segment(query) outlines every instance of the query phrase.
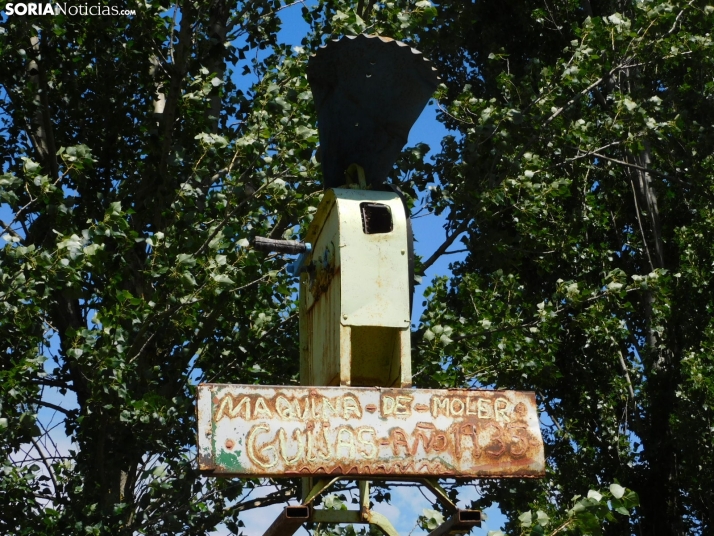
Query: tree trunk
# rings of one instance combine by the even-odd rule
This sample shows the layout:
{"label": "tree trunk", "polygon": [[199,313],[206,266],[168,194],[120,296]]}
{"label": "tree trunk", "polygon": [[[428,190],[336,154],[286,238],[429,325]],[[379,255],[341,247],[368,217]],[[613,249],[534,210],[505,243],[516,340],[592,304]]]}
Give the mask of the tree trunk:
{"label": "tree trunk", "polygon": [[[658,333],[658,326],[662,321],[654,317],[656,296],[649,290],[644,296],[645,344],[643,359],[646,369],[645,417],[638,431],[643,445],[643,455],[648,467],[636,489],[640,495],[642,515],[641,534],[649,536],[661,535],[684,536],[677,472],[677,449],[671,421],[677,401],[675,394],[680,381],[675,329],[666,323],[663,334]],[[652,268],[665,268],[666,259],[660,221],[659,208],[651,174],[645,171],[636,170],[633,179],[637,200],[638,220],[643,223],[643,240]],[[646,140],[644,150],[629,159],[641,168],[648,168],[653,160],[650,144]]]}

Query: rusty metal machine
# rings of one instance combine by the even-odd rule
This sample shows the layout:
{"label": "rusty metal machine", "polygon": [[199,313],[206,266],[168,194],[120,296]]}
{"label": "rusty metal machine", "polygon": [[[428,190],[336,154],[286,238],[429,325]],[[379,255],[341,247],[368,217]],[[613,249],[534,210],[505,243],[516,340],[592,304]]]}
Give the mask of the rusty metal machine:
{"label": "rusty metal machine", "polygon": [[305,238],[313,247],[304,260],[300,289],[301,384],[320,385],[411,387],[410,330],[413,244],[408,211],[399,192],[386,185],[387,176],[407,140],[410,129],[436,88],[438,80],[435,69],[419,52],[398,41],[382,37],[361,35],[332,42],[320,49],[310,61],[307,72],[317,108],[325,194]]}
{"label": "rusty metal machine", "polygon": [[411,386],[410,333],[410,290],[407,230],[408,222],[401,199],[393,192],[336,188],[326,192],[307,233],[306,240],[312,244],[312,251],[306,255],[306,264],[311,268],[300,275],[300,299],[301,384],[306,385],[320,385],[404,387]]}
{"label": "rusty metal machine", "polygon": [[[451,517],[430,536],[463,533],[480,524],[480,511],[459,510],[439,485],[437,478],[460,477],[477,478],[538,477],[544,473],[544,455],[533,392],[412,389],[410,346],[411,293],[413,277],[411,229],[408,210],[398,189],[387,184],[387,178],[412,126],[436,88],[438,78],[432,64],[417,51],[392,39],[363,35],[330,42],[311,58],[307,73],[317,107],[325,193],[302,242],[256,239],[255,248],[301,255],[290,269],[300,280],[300,386],[253,386],[206,384],[199,386],[197,407],[200,470],[215,476],[303,477],[302,505],[288,506],[265,535],[290,535],[304,522],[373,524],[390,536],[398,535],[387,519],[369,508],[369,480],[412,480],[429,488]],[[361,510],[335,511],[314,508],[315,499],[340,479],[358,480]]]}

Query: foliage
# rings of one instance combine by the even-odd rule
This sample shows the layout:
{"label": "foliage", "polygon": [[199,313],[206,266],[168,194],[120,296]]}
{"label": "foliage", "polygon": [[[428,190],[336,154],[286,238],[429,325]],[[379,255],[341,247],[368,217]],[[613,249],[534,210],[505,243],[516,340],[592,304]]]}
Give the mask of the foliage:
{"label": "foliage", "polygon": [[598,535],[603,533],[603,524],[616,521],[615,513],[626,515],[630,515],[630,509],[639,505],[637,494],[616,484],[612,484],[607,491],[590,490],[585,498],[577,495],[572,499],[573,507],[566,512],[567,518],[563,521],[551,519],[542,509],[535,512],[527,511],[518,517],[523,532],[535,535],[545,534],[546,530],[552,530],[552,534],[571,534]]}
{"label": "foliage", "polygon": [[[439,252],[460,241],[469,252],[447,278],[435,278],[426,294],[426,309],[414,337],[414,368],[419,387],[481,386],[536,390],[542,414],[550,470],[544,481],[480,483],[479,508],[497,502],[510,517],[508,532],[546,530],[612,534],[709,533],[714,525],[712,470],[713,349],[711,264],[714,96],[711,5],[675,0],[527,2],[398,0],[374,3],[325,0],[291,6],[278,0],[201,0],[185,3],[119,1],[134,17],[4,16],[0,23],[0,213],[3,247],[0,253],[0,503],[0,534],[207,534],[221,523],[239,534],[241,511],[294,497],[298,482],[282,481],[261,501],[244,493],[276,482],[208,480],[197,475],[194,444],[193,387],[198,381],[285,384],[297,381],[296,306],[284,259],[251,250],[253,236],[300,237],[321,197],[314,110],[304,71],[309,53],[328,39],[361,32],[378,33],[414,44],[437,64],[443,83],[439,90],[440,119],[451,131],[432,161],[423,145],[405,150],[391,177],[418,204],[447,218],[449,237]],[[279,35],[281,9],[299,9],[311,29],[299,48],[283,44]],[[642,504],[619,487],[570,502],[576,493],[614,480],[638,492]],[[633,516],[607,524],[625,507]],[[417,263],[424,272],[434,257]]]}
{"label": "foliage", "polygon": [[437,510],[429,509],[424,509],[422,515],[418,519],[418,525],[424,530],[430,532],[440,526],[445,520],[443,514]]}
{"label": "foliage", "polygon": [[[573,506],[563,514],[556,513],[557,518],[552,518],[542,510],[522,512],[517,518],[520,525],[520,534],[536,536],[562,534],[585,535],[598,535],[603,534],[603,527],[617,520],[615,514],[630,515],[630,509],[639,505],[637,494],[615,483],[610,485],[607,491],[590,490],[585,498],[577,494],[572,500]],[[506,536],[501,530],[487,532],[487,536]]]}
{"label": "foliage", "polygon": [[550,503],[567,508],[567,498],[597,482],[618,481],[639,492],[641,500],[631,527],[609,528],[609,533],[682,534],[711,532],[713,487],[696,475],[714,462],[706,446],[712,442],[710,373],[712,296],[708,284],[713,251],[705,237],[712,236],[713,107],[712,8],[692,2],[644,1],[631,3],[571,2],[532,4],[511,1],[505,9],[492,2],[442,2],[438,20],[419,45],[438,63],[445,83],[440,95],[443,121],[458,132],[442,142],[442,151],[422,179],[434,181],[429,200],[434,210],[449,210],[451,237],[468,248],[467,258],[453,266],[453,277],[436,280],[428,291],[428,308],[420,325],[419,378],[427,386],[482,386],[536,390],[541,406],[550,474],[541,482],[483,485],[482,507],[495,501],[515,519],[526,496],[545,510]]}
{"label": "foliage", "polygon": [[[237,530],[239,508],[233,505],[244,490],[259,483],[200,479],[195,464],[193,387],[197,381],[289,383],[295,381],[297,349],[293,343],[296,318],[292,287],[280,258],[258,254],[247,246],[254,235],[290,236],[316,204],[316,163],[312,157],[316,142],[311,96],[303,72],[305,55],[277,42],[279,2],[261,1],[235,5],[224,2],[190,3],[181,10],[169,3],[133,4],[135,17],[6,17],[0,37],[0,81],[4,90],[1,197],[10,216],[3,226],[5,244],[0,259],[2,290],[0,333],[4,351],[0,372],[3,430],[0,442],[3,463],[1,532],[14,534],[69,533],[157,534],[212,531],[220,521]],[[72,444],[53,445],[48,423],[54,411]],[[295,492],[292,483],[266,501],[281,501]],[[258,58],[246,60],[246,53],[262,51]]]}

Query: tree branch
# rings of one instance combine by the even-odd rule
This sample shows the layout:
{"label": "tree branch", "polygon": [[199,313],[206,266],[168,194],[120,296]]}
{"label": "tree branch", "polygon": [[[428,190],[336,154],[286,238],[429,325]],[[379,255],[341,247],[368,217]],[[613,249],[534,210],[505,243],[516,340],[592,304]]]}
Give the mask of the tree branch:
{"label": "tree branch", "polygon": [[43,400],[37,399],[31,399],[31,402],[40,405],[60,412],[70,417],[74,416],[71,410],[68,410],[57,405]]}
{"label": "tree branch", "polygon": [[[632,58],[629,58],[612,69],[604,76],[597,79],[570,99],[567,103],[553,112],[543,122],[541,127],[546,127],[565,111],[569,109],[585,95],[602,83],[605,78],[611,76],[618,71],[628,68]],[[511,167],[515,167],[524,155],[538,138],[537,132],[525,143],[521,150],[511,163]]]}
{"label": "tree branch", "polygon": [[169,86],[162,111],[163,115],[163,128],[159,170],[160,180],[164,183],[167,179],[167,169],[170,151],[173,141],[173,132],[177,107],[181,96],[181,85],[187,69],[187,64],[192,44],[192,35],[195,12],[191,2],[185,2],[181,15],[180,29],[178,35],[179,40],[175,55],[176,61],[172,66]]}
{"label": "tree branch", "polygon": [[640,215],[640,210],[638,205],[637,196],[636,189],[635,191],[634,181],[631,180],[630,182],[633,194],[633,198],[635,206],[635,211],[641,236],[643,241],[643,245],[645,249],[650,266],[650,267],[654,272],[655,267],[652,260],[643,227]]}
{"label": "tree branch", "polygon": [[614,337],[610,336],[611,341],[616,347],[619,359],[619,362],[625,376],[629,389],[629,393],[634,405],[635,403],[635,396],[633,387],[629,373],[627,369],[626,363],[623,355],[618,343],[615,341]]}
{"label": "tree branch", "polygon": [[0,224],[3,228],[2,232],[0,232],[0,236],[6,232],[8,233],[15,238],[19,239],[21,241],[24,239],[16,232],[11,228],[12,222],[11,224],[7,224],[2,220],[0,218]]}
{"label": "tree branch", "polygon": [[61,498],[59,494],[59,488],[54,471],[52,467],[40,446],[38,442],[33,438],[31,438],[31,442],[36,450],[40,456],[46,468],[53,483],[55,497],[57,502],[61,502]]}
{"label": "tree branch", "polygon": [[[33,59],[28,65],[28,73],[30,82],[36,87],[35,103],[37,107],[32,119],[33,129],[33,134],[32,138],[37,152],[43,162],[44,166],[49,172],[52,178],[56,180],[58,176],[58,167],[56,155],[56,150],[49,107],[48,92],[48,86],[45,71],[42,64]],[[37,57],[41,57],[41,45],[39,36],[32,36],[31,41],[32,49],[37,53]]]}
{"label": "tree branch", "polygon": [[596,152],[591,152],[586,155],[583,155],[583,157],[589,156],[593,156],[605,160],[610,161],[617,164],[640,171],[643,171],[669,180],[674,179],[680,181],[677,178],[672,176],[665,173],[654,170],[635,164],[620,160],[609,157]]}
{"label": "tree branch", "polygon": [[[202,253],[207,248],[210,243],[225,226],[228,222],[238,211],[241,208],[259,192],[264,188],[270,184],[270,182],[266,182],[249,194],[225,216],[219,225],[213,231],[194,255],[196,257]],[[249,170],[246,170],[239,179],[241,182],[247,175]]]}
{"label": "tree branch", "polygon": [[[527,322],[521,324],[486,330],[455,336],[451,339],[455,342],[480,336],[532,327],[544,322],[545,321],[539,318],[538,319]],[[610,295],[609,291],[605,291],[575,304],[568,304],[560,308],[553,311],[556,315],[568,310],[574,309],[577,305],[589,303]],[[636,291],[641,289],[634,288],[625,290],[627,293]]]}
{"label": "tree branch", "polygon": [[437,261],[439,257],[446,253],[446,250],[451,246],[458,236],[462,234],[466,229],[471,221],[470,218],[462,222],[446,239],[441,245],[422,265],[422,269],[419,275],[425,275],[426,270],[430,267]]}
{"label": "tree branch", "polygon": [[292,487],[287,489],[278,491],[268,495],[266,497],[237,504],[232,510],[238,512],[284,502],[296,496],[296,490]]}

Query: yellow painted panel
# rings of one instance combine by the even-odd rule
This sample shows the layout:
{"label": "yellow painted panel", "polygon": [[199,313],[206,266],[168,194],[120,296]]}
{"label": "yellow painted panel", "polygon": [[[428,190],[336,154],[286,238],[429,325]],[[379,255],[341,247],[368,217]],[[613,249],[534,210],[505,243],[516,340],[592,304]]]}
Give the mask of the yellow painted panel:
{"label": "yellow painted panel", "polygon": [[394,386],[400,379],[400,339],[401,329],[367,326],[353,326],[351,330],[351,349],[352,353],[351,368],[351,386],[381,386],[385,387]]}

